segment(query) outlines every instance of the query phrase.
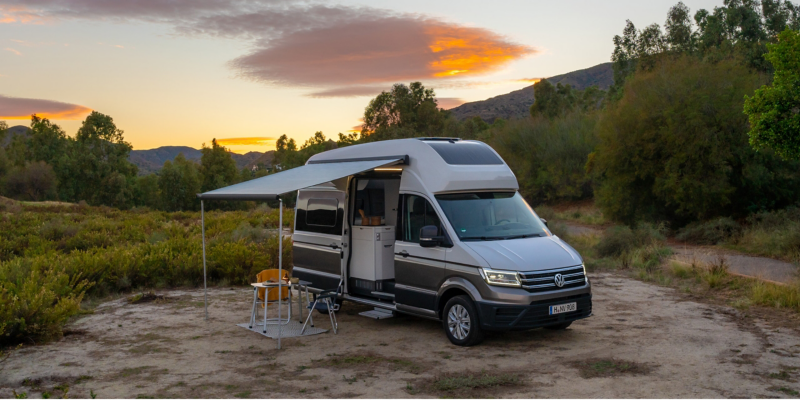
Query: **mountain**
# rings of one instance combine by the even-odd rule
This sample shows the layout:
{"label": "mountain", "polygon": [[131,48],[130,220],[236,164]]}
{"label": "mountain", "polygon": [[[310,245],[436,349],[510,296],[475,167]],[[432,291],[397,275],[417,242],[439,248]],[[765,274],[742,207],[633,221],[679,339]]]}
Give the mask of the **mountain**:
{"label": "mountain", "polygon": [[[485,100],[466,103],[449,110],[456,119],[463,120],[477,116],[489,123],[493,122],[496,118],[510,119],[526,117],[529,115],[529,108],[533,103],[534,92],[533,85]],[[569,84],[574,88],[580,90],[595,85],[604,90],[608,89],[613,83],[613,72],[611,63],[603,63],[590,68],[576,71],[552,77],[546,79],[555,86],[559,83],[563,85]]]}
{"label": "mountain", "polygon": [[1,143],[0,141],[0,146],[4,147],[11,143],[14,137],[19,136],[17,135],[27,136],[31,128],[21,125],[17,125],[7,129],[5,137]]}
{"label": "mountain", "polygon": [[[140,175],[145,175],[159,171],[163,166],[164,162],[174,160],[176,156],[182,152],[186,159],[198,162],[202,155],[201,150],[186,146],[163,146],[158,148],[146,150],[132,150],[130,154],[129,159],[132,163],[138,166]],[[259,152],[249,152],[245,154],[230,153],[235,162],[238,169],[249,168],[260,163],[270,167],[273,157],[274,151],[270,151],[265,153]]]}

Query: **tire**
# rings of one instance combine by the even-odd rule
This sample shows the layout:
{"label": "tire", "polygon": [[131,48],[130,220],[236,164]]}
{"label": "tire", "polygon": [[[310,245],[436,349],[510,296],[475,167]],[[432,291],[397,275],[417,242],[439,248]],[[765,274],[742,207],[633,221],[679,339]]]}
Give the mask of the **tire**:
{"label": "tire", "polygon": [[484,338],[484,334],[481,328],[477,310],[471,299],[465,295],[460,295],[452,298],[447,302],[443,310],[442,319],[443,326],[445,333],[450,341],[457,346],[471,346],[479,344]]}
{"label": "tire", "polygon": [[546,326],[544,327],[545,329],[554,330],[564,330],[568,328],[572,323],[572,321],[568,321],[570,322],[566,322],[558,324]]}

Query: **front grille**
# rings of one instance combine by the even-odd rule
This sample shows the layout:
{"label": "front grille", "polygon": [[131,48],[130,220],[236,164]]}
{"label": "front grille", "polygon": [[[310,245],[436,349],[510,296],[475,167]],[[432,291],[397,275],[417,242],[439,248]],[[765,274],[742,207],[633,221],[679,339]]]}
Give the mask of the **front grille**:
{"label": "front grille", "polygon": [[[586,285],[586,279],[584,269],[582,265],[544,271],[519,272],[523,289],[533,293],[554,291],[580,287]],[[564,279],[564,285],[560,288],[555,283],[555,278],[556,274],[560,274]]]}
{"label": "front grille", "polygon": [[[530,306],[493,307],[493,316],[495,325],[502,328],[521,329],[526,329],[585,318],[592,314],[592,309],[591,294],[586,294],[576,295],[555,299],[551,299],[532,302]],[[549,306],[567,303],[572,301],[576,302],[577,309],[571,312],[553,315],[549,315]]]}

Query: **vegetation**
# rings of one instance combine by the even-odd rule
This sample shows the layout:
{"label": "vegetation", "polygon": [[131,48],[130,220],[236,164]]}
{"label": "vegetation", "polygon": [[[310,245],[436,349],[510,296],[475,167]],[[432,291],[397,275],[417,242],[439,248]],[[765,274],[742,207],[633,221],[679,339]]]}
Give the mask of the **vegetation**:
{"label": "vegetation", "polygon": [[[203,272],[199,212],[165,212],[136,209],[125,211],[103,207],[64,205],[41,206],[4,201],[0,213],[0,344],[25,341],[38,341],[59,335],[61,326],[80,311],[80,303],[85,295],[97,296],[143,288],[185,286],[194,287],[203,283]],[[247,284],[263,269],[277,268],[277,210],[261,207],[250,211],[207,212],[206,219],[208,277],[212,284]],[[284,244],[283,268],[291,269],[291,247],[288,241]],[[290,227],[294,211],[287,210],[284,216],[285,226]]]}
{"label": "vegetation", "polygon": [[777,43],[767,45],[769,52],[765,56],[775,70],[775,75],[772,85],[759,88],[752,97],[747,97],[744,110],[749,116],[751,128],[750,133],[750,143],[756,148],[772,148],[777,154],[785,159],[800,160],[800,32],[788,29],[781,33]]}

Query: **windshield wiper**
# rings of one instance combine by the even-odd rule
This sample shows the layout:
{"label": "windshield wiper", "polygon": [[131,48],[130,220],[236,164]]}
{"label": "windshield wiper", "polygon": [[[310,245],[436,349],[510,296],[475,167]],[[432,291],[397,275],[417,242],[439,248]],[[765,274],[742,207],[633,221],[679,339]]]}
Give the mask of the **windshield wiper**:
{"label": "windshield wiper", "polygon": [[462,237],[459,239],[464,240],[481,240],[486,241],[499,240],[503,240],[506,238],[502,237],[493,237],[481,236],[479,237]]}
{"label": "windshield wiper", "polygon": [[511,236],[505,237],[505,239],[514,239],[523,238],[536,237],[540,237],[543,235],[539,233],[534,233],[536,234],[526,234]]}

